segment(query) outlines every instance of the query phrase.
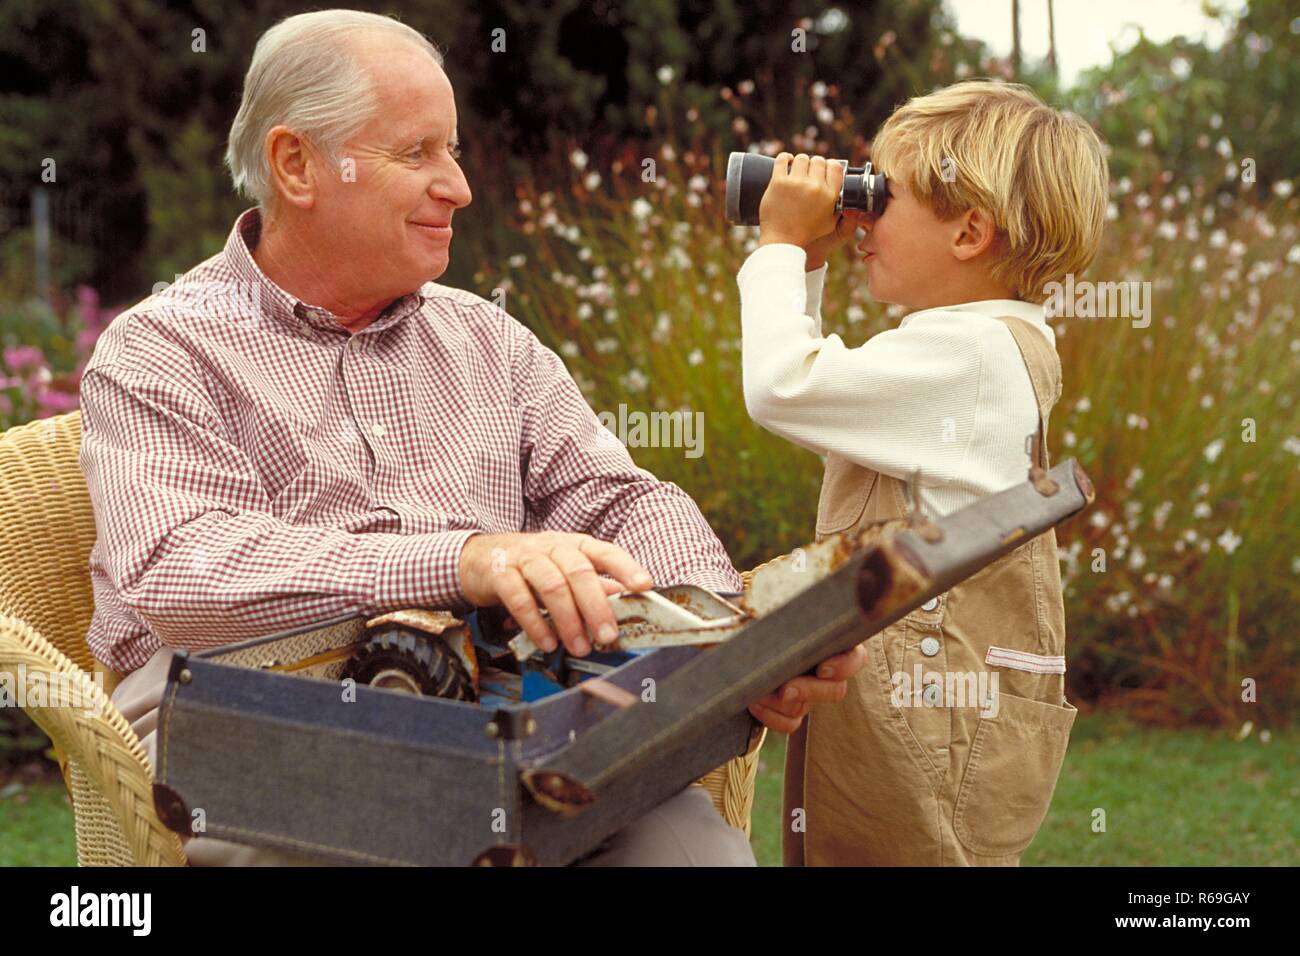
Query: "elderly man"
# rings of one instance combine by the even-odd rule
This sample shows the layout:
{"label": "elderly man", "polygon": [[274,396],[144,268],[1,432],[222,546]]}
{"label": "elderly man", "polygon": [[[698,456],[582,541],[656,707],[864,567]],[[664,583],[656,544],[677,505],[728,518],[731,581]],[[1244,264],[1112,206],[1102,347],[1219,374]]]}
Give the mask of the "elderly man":
{"label": "elderly man", "polygon": [[[83,378],[83,465],[93,498],[98,536],[91,559],[96,608],[88,641],[97,658],[125,677],[113,696],[150,749],[168,660],[175,649],[211,647],[348,614],[372,615],[399,608],[503,605],[539,646],[583,655],[617,635],[608,594],[682,582],[735,594],[741,580],[690,497],[635,466],[623,447],[609,439],[556,355],[494,304],[433,282],[448,266],[453,214],[472,200],[457,158],[455,102],[438,53],[422,35],[387,17],[336,9],[291,17],[265,33],[255,49],[227,154],[235,185],[258,202],[237,220],[223,251],[119,317],[101,339]],[[689,788],[620,833],[588,863],[754,864],[745,835],[724,823],[700,788]],[[810,703],[840,698],[863,656],[855,650],[751,706],[754,716],[783,733],[797,729]],[[294,857],[196,837],[186,847],[194,863],[301,862]]]}

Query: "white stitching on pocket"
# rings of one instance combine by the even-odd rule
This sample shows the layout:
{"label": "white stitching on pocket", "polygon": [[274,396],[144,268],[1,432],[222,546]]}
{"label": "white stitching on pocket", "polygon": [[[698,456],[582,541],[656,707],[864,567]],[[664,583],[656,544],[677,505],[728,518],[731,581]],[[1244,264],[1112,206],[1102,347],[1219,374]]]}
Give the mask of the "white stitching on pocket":
{"label": "white stitching on pocket", "polygon": [[1064,674],[1066,670],[1065,657],[1041,655],[1005,648],[990,646],[986,655],[985,664],[1041,674]]}

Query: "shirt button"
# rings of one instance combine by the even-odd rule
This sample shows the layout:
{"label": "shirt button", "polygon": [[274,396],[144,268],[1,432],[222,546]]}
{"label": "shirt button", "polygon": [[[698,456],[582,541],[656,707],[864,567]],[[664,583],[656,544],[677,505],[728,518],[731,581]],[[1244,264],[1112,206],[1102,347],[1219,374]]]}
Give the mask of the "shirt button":
{"label": "shirt button", "polygon": [[929,657],[933,657],[938,654],[941,646],[939,640],[933,637],[925,637],[920,643],[920,649],[923,655]]}
{"label": "shirt button", "polygon": [[922,697],[925,704],[929,706],[939,706],[941,700],[942,688],[937,684],[930,684],[924,688]]}
{"label": "shirt button", "polygon": [[371,432],[374,437],[383,437],[386,432],[386,428],[382,423],[376,422],[371,425]]}
{"label": "shirt button", "polygon": [[939,602],[937,596],[936,598],[932,598],[921,605],[921,609],[927,611],[932,611],[937,607]]}

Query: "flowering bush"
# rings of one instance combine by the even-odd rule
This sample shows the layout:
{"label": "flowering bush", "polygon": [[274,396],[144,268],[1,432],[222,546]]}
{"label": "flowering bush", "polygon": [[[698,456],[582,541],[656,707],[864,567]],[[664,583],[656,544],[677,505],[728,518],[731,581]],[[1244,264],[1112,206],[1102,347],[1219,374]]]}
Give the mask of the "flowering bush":
{"label": "flowering bush", "polygon": [[98,337],[120,310],[101,308],[96,291],[84,286],[77,290],[75,303],[68,303],[62,316],[41,304],[11,307],[0,324],[0,429],[31,420],[59,414],[78,408],[80,378]]}

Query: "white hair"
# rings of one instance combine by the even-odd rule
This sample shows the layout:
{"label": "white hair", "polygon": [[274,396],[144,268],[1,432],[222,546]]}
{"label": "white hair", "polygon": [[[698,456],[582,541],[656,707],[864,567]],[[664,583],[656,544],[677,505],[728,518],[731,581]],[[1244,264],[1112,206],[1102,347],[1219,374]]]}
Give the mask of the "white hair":
{"label": "white hair", "polygon": [[281,124],[310,139],[332,165],[338,165],[340,150],[377,112],[378,100],[372,79],[351,52],[349,38],[358,32],[379,30],[409,40],[428,53],[441,68],[443,54],[421,33],[391,17],[355,10],[333,9],[289,16],[266,31],[258,40],[244,84],[241,104],[230,130],[226,159],[236,189],[265,208],[274,195],[265,144],[268,132]]}

